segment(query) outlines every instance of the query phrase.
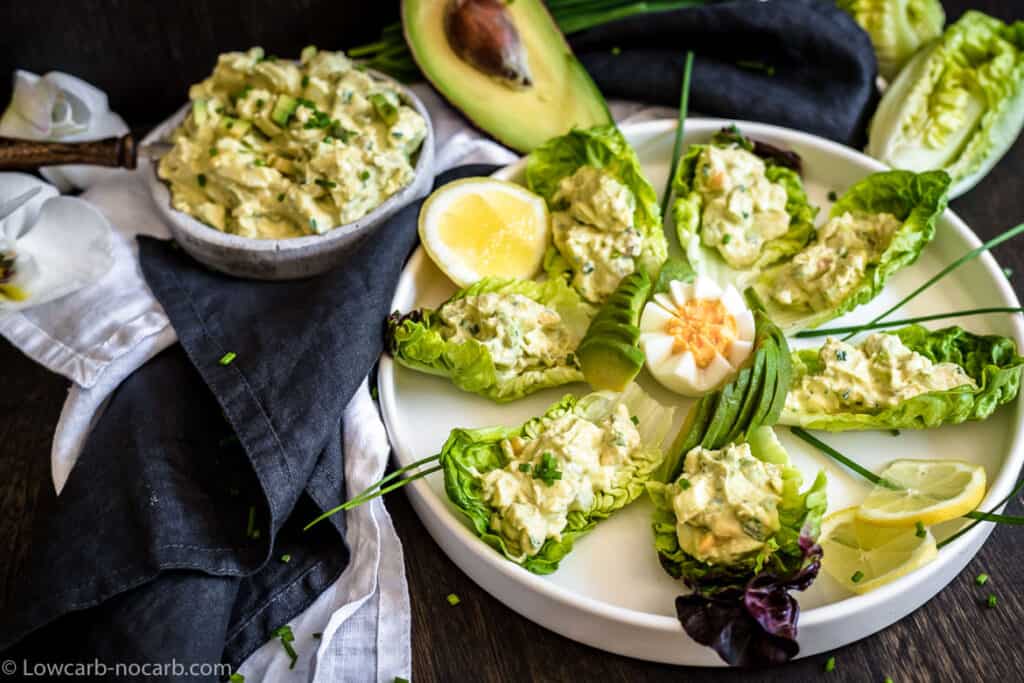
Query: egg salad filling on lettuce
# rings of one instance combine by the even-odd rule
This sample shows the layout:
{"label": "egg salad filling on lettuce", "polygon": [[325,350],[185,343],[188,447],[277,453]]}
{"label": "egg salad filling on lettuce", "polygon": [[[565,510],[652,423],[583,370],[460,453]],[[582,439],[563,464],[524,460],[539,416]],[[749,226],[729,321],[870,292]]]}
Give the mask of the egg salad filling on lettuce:
{"label": "egg salad filling on lettuce", "polygon": [[831,338],[819,349],[805,349],[792,354],[794,376],[780,421],[784,424],[836,431],[851,430],[931,428],[965,421],[986,419],[1001,405],[1014,399],[1019,391],[1022,360],[1013,341],[1007,337],[974,335],[956,326],[932,331],[915,324],[896,330],[871,334],[858,344],[850,344]]}
{"label": "egg salad filling on lettuce", "polygon": [[453,430],[440,455],[448,498],[466,515],[477,536],[507,558],[538,574],[552,573],[580,537],[601,521],[642,495],[645,483],[662,461],[662,443],[673,424],[674,408],[664,407],[632,383],[624,393],[598,392],[579,398],[569,395],[550,407],[544,414],[520,426]]}
{"label": "egg salad filling on lettuce", "polygon": [[545,198],[552,212],[552,230],[553,246],[545,258],[545,269],[551,278],[567,278],[586,300],[602,304],[615,290],[622,278],[638,270],[655,277],[667,257],[667,248],[656,192],[644,176],[635,152],[614,124],[573,131],[549,141],[531,152],[527,159],[526,184],[530,190]]}
{"label": "egg salad filling on lettuce", "polygon": [[460,389],[487,397],[500,402],[514,400],[541,389],[583,380],[580,364],[575,352],[594,312],[564,280],[558,279],[542,282],[497,278],[487,278],[458,292],[436,309],[423,308],[404,315],[396,313],[389,318],[386,335],[386,348],[401,365],[448,378]]}
{"label": "egg salad filling on lettuce", "polygon": [[300,63],[265,56],[259,47],[247,51],[222,54],[211,76],[191,88],[192,111],[172,136],[173,148],[159,163],[158,175],[170,183],[172,206],[219,230],[251,238],[274,239],[320,234],[361,218],[414,179],[413,160],[426,134],[426,122],[415,110],[401,102],[396,92],[384,82],[373,79],[341,53],[305,49]]}

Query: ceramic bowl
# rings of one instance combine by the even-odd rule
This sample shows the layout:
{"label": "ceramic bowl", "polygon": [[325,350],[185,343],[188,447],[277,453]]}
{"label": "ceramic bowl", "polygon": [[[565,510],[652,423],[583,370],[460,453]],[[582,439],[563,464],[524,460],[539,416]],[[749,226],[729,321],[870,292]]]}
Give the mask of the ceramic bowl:
{"label": "ceramic bowl", "polygon": [[[354,247],[405,206],[428,193],[433,179],[434,137],[430,116],[421,100],[409,89],[378,72],[368,71],[371,76],[386,83],[398,93],[403,102],[415,109],[426,121],[426,136],[415,159],[413,181],[360,219],[334,228],[324,234],[277,240],[254,239],[222,232],[171,206],[170,186],[157,176],[157,162],[146,162],[144,166],[148,184],[159,211],[164,216],[177,243],[197,260],[212,269],[243,278],[263,280],[287,280],[312,276],[326,271],[339,264]],[[167,139],[188,113],[191,105],[187,105],[151,132],[143,141],[142,145]]]}

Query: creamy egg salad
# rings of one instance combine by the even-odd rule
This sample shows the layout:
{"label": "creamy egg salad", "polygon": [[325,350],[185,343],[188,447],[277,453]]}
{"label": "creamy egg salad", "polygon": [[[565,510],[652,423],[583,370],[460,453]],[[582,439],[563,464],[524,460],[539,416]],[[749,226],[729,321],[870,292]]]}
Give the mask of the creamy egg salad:
{"label": "creamy egg salad", "polygon": [[957,364],[948,362],[936,363],[905,346],[898,336],[876,332],[867,337],[859,347],[830,337],[819,351],[820,371],[802,376],[798,385],[791,388],[786,400],[786,410],[815,413],[835,413],[845,411],[863,412],[883,409],[924,393],[947,390],[964,385],[976,386],[975,381]]}
{"label": "creamy egg salad", "polygon": [[891,214],[885,213],[857,215],[847,212],[828,220],[819,230],[815,241],[800,252],[776,274],[771,293],[772,298],[784,305],[802,307],[817,311],[830,309],[841,303],[862,280],[869,266],[878,263],[902,222]]}
{"label": "creamy egg salad", "polygon": [[726,445],[722,450],[709,450],[697,447],[687,453],[682,477],[670,486],[669,492],[677,522],[677,531],[680,547],[689,555],[710,564],[729,565],[761,550],[769,539],[780,529],[778,507],[783,491],[782,471],[780,467],[753,457],[748,443]]}
{"label": "creamy egg salad", "polygon": [[413,158],[427,134],[424,118],[403,103],[387,83],[373,79],[341,53],[305,48],[300,64],[267,56],[258,47],[248,51],[221,54],[212,76],[189,89],[193,110],[171,137],[175,147],[160,161],[158,175],[171,184],[172,206],[221,231],[257,239],[276,239],[323,233],[364,216],[414,179]]}
{"label": "creamy egg salad", "polygon": [[570,331],[556,311],[520,294],[485,293],[453,300],[441,307],[437,313],[445,326],[439,331],[446,340],[462,343],[472,339],[484,345],[490,353],[499,380],[512,378],[528,371],[564,365],[579,367],[574,352],[579,341]]}
{"label": "creamy egg salad", "polygon": [[701,153],[697,163],[694,185],[696,191],[702,196],[701,238],[704,245],[718,250],[722,257],[731,267],[739,269],[753,265],[758,259],[766,242],[784,235],[789,229],[791,217],[786,211],[787,191],[781,184],[770,181],[765,174],[766,167],[763,160],[738,145],[726,147],[708,145]]}
{"label": "creamy egg salad", "polygon": [[641,255],[643,239],[641,232],[634,224],[636,198],[631,190],[606,171],[590,166],[582,166],[573,174],[562,179],[553,200],[555,206],[563,205],[567,208],[552,213],[552,236],[555,247],[569,262],[574,272],[573,285],[588,301],[601,302],[615,290],[621,280],[636,269],[636,258]]}
{"label": "creamy egg salad", "polygon": [[617,476],[641,446],[640,434],[625,404],[619,404],[607,417],[595,423],[571,412],[548,421],[533,438],[514,437],[501,442],[502,453],[508,461],[504,468],[492,470],[482,475],[482,497],[494,510],[490,522],[492,530],[506,538],[514,547],[509,551],[525,556],[536,555],[548,539],[560,540],[571,511],[586,513],[594,507],[597,497],[615,488]]}

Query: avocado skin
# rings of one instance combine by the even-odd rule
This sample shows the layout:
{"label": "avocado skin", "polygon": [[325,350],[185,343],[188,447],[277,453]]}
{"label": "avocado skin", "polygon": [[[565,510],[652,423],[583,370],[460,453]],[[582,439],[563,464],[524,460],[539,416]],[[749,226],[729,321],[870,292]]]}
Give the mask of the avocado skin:
{"label": "avocado skin", "polygon": [[586,70],[579,62],[541,0],[518,0],[504,5],[526,53],[526,63],[530,76],[527,83],[519,76],[510,80],[489,75],[463,59],[449,42],[444,25],[448,0],[402,0],[401,12],[404,36],[417,66],[438,92],[476,126],[507,146],[525,153],[553,138],[575,129],[614,123],[606,101]]}
{"label": "avocado skin", "polygon": [[577,350],[584,377],[591,386],[599,390],[623,391],[642,369],[645,358],[643,352],[636,346],[640,336],[638,325],[642,308],[651,290],[651,279],[646,273],[638,271],[625,277],[595,316]]}

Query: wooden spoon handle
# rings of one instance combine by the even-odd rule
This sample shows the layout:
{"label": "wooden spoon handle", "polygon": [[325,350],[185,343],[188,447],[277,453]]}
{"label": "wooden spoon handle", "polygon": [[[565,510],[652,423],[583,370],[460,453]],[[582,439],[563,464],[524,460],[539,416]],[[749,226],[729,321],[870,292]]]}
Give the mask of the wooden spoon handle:
{"label": "wooden spoon handle", "polygon": [[0,137],[0,170],[31,170],[43,166],[77,164],[135,169],[137,161],[137,145],[130,133],[119,138],[109,138],[90,142],[70,143],[17,139]]}

